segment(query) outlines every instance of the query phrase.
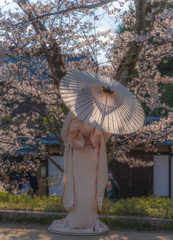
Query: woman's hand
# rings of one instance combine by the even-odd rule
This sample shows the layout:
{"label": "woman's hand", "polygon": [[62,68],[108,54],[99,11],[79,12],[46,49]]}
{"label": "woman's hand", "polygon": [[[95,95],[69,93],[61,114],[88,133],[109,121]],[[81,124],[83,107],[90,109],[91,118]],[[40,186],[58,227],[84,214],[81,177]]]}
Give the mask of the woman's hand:
{"label": "woman's hand", "polygon": [[85,141],[85,145],[93,146],[91,145],[93,145],[90,139],[91,138],[85,137],[84,136]]}

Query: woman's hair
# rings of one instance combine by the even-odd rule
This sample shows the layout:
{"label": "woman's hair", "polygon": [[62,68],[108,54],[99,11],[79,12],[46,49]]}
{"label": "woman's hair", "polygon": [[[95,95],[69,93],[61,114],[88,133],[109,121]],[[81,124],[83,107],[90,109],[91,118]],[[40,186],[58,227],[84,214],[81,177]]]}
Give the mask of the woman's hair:
{"label": "woman's hair", "polygon": [[25,174],[21,177],[27,179],[28,182],[29,180],[29,175],[27,174]]}

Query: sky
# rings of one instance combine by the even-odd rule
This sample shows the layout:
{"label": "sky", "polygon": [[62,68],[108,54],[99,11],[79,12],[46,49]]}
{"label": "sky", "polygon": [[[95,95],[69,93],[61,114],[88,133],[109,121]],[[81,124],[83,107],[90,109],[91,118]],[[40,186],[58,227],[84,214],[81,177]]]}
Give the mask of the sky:
{"label": "sky", "polygon": [[[100,22],[98,26],[99,27],[106,29],[104,30],[108,29],[112,29],[111,30],[115,29],[118,25],[119,23],[116,24],[114,19],[105,14],[103,19]],[[4,10],[10,9],[12,11],[16,11],[15,9],[17,8],[17,4],[15,4],[13,0],[6,0],[9,4],[7,6],[5,2],[5,0],[0,0],[0,7],[3,7],[3,11]],[[114,2],[113,1],[113,6],[117,7],[118,9],[120,6],[118,2],[124,2],[124,0],[119,1],[120,0],[118,0]],[[123,10],[121,11],[125,11],[128,10],[128,5],[126,2],[124,6],[123,5]],[[43,1],[48,2],[48,0],[42,0],[43,3]],[[31,0],[34,2],[37,0]],[[131,1],[132,0],[127,1],[130,3]],[[96,12],[100,13],[99,11]]]}
{"label": "sky", "polygon": [[[13,8],[13,10],[16,6],[16,4],[11,2],[14,2],[12,0],[8,0],[6,1],[10,3],[9,8]],[[4,6],[3,7],[7,4],[5,4],[5,0],[0,0],[0,7]],[[3,8],[6,9],[8,8]]]}

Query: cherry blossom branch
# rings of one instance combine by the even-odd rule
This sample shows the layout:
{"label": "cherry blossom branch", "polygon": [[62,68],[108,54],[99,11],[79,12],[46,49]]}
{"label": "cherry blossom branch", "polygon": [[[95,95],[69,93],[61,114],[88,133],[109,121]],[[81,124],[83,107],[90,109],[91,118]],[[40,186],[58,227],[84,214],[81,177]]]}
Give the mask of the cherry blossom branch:
{"label": "cherry blossom branch", "polygon": [[[99,2],[99,3],[87,5],[81,5],[75,6],[62,10],[55,12],[46,13],[35,17],[33,17],[26,21],[18,22],[18,23],[13,25],[12,27],[16,27],[20,25],[22,25],[28,23],[32,23],[32,22],[42,18],[51,16],[55,15],[59,15],[74,11],[80,10],[84,10],[86,9],[88,10],[97,8],[107,4],[116,1],[114,0],[103,0]],[[19,1],[16,2],[19,4]],[[2,28],[1,30],[3,30]]]}
{"label": "cherry blossom branch", "polygon": [[[144,0],[139,0],[137,1],[136,2],[136,29],[135,29],[137,34],[144,34],[144,35],[148,32],[152,30],[155,21],[155,17],[156,13],[152,13],[152,10],[157,7],[158,8],[157,13],[163,9],[167,2],[167,0],[161,0],[160,2],[156,2],[155,4],[146,3],[146,1]],[[127,63],[132,60],[137,59],[140,53],[142,48],[142,44],[137,41],[133,40],[135,41],[130,42],[130,46],[127,52],[122,59],[121,63],[120,63],[116,73],[115,72],[114,79],[121,80],[122,83],[126,85],[130,80],[129,78],[125,77],[126,76],[132,73],[135,68],[136,64],[137,61],[133,61],[133,63]],[[148,15],[152,16],[150,20],[147,19]]]}
{"label": "cherry blossom branch", "polygon": [[95,4],[85,5],[80,5],[71,7],[60,11],[47,13],[45,14],[43,14],[32,19],[31,20],[33,21],[38,19],[39,17],[39,19],[50,16],[64,14],[70,12],[79,10],[83,10],[88,9],[86,10],[94,9],[107,4],[116,1],[114,0],[103,0]]}

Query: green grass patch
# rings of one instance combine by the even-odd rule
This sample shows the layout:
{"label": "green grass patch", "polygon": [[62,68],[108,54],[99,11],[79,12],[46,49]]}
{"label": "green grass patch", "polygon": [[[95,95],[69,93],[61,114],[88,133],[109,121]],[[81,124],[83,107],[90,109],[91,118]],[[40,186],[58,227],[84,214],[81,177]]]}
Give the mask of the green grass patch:
{"label": "green grass patch", "polygon": [[1,222],[5,222],[3,223],[9,222],[24,223],[22,222],[28,223],[41,224],[45,224],[47,225],[52,223],[54,221],[52,220],[57,220],[62,219],[62,216],[57,216],[59,215],[52,217],[50,217],[46,218],[42,216],[43,217],[37,217],[37,218],[30,216],[24,216],[20,218],[16,217],[2,217],[0,221]]}
{"label": "green grass patch", "polygon": [[106,224],[110,229],[118,229],[116,228],[125,229],[131,229],[140,230],[144,230],[157,231],[155,230],[164,231],[172,231],[173,229],[173,221],[160,225],[155,225],[148,221],[141,222],[141,221],[130,219],[123,219],[115,218],[110,218],[104,217],[106,218],[100,218],[100,220]]}
{"label": "green grass patch", "polygon": [[[140,197],[142,198],[132,197],[134,198],[122,199],[115,203],[112,202],[107,199],[104,200],[102,210],[99,214],[110,215],[133,216],[151,217],[173,219],[173,199],[158,197]],[[65,212],[63,206],[62,197],[52,196],[48,197],[44,196],[38,196],[34,198],[28,195],[22,196],[18,196],[4,192],[0,192],[0,210],[17,210],[40,211],[61,212]]]}
{"label": "green grass patch", "polygon": [[146,221],[144,222],[140,222],[136,220],[131,220],[127,219],[129,220],[114,218],[108,218],[104,217],[106,218],[100,218],[100,220],[106,224],[110,229],[114,229],[118,227],[122,229],[132,229],[141,230],[145,229],[149,230],[153,230],[153,227],[150,222]]}
{"label": "green grass patch", "polygon": [[60,212],[64,212],[65,210],[63,207],[63,205],[62,198],[56,196],[52,196],[48,197],[44,196],[31,197],[30,195],[18,196],[4,192],[0,192],[0,209],[3,210],[20,210],[37,211],[41,211]]}
{"label": "green grass patch", "polygon": [[173,199],[166,198],[160,197],[142,197],[140,198],[134,197],[132,198],[122,199],[116,203],[113,203],[106,199],[104,200],[101,214],[110,215],[133,216],[143,216],[161,218],[173,219]]}
{"label": "green grass patch", "polygon": [[[129,229],[138,230],[157,231],[155,230],[164,231],[173,231],[173,221],[160,225],[154,225],[148,221],[141,222],[137,220],[129,219],[121,219],[113,217],[112,218],[106,217],[100,217],[99,219],[103,222],[108,226],[110,230],[119,229]],[[58,216],[48,217],[50,218],[41,217],[37,218],[30,216],[24,216],[20,218],[14,217],[3,217],[0,221],[1,222],[7,223],[11,222],[24,223],[24,222],[30,224],[28,223],[37,224],[45,224],[46,226],[50,225],[53,221],[54,220],[62,219],[64,217],[56,215]]]}

